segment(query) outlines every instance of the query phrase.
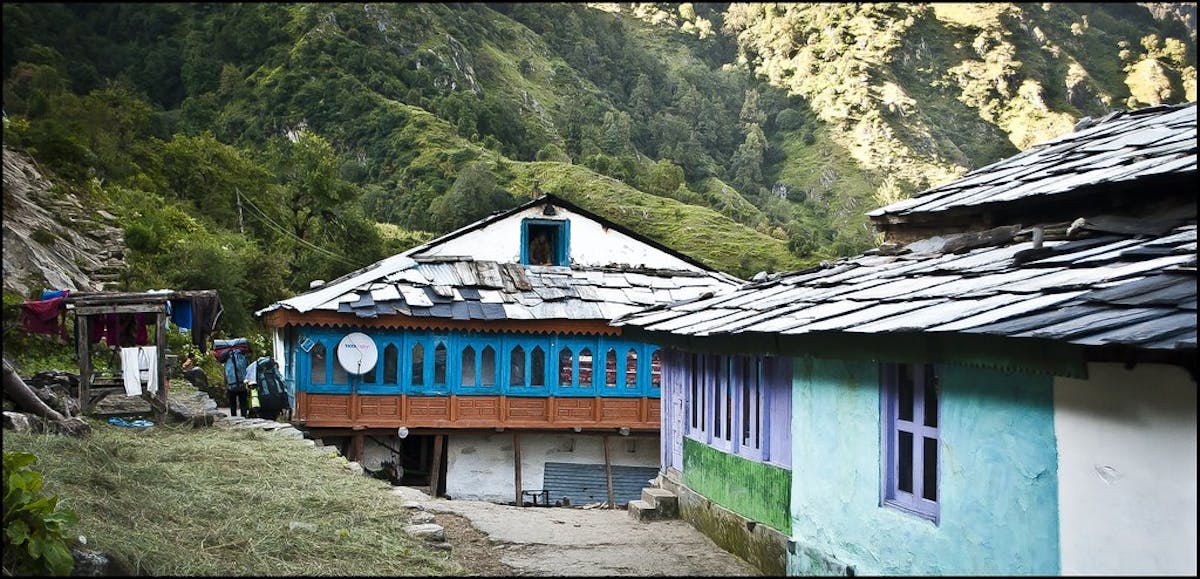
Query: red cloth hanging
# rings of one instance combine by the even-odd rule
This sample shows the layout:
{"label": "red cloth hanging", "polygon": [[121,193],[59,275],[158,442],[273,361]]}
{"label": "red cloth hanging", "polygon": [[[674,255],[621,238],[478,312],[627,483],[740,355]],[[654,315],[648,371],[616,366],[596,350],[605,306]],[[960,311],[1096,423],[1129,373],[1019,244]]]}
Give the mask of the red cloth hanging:
{"label": "red cloth hanging", "polygon": [[66,312],[65,301],[67,296],[65,292],[64,295],[46,300],[28,301],[24,302],[22,306],[23,327],[27,332],[51,335],[59,335],[64,339],[68,339],[66,328]]}

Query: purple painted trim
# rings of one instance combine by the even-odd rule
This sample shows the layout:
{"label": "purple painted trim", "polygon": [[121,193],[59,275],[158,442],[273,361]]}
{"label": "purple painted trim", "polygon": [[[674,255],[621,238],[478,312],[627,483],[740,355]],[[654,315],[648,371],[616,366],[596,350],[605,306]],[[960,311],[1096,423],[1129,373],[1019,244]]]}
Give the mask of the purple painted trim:
{"label": "purple painted trim", "polygon": [[[884,449],[882,471],[884,475],[881,504],[921,516],[937,523],[940,515],[940,508],[937,502],[940,478],[940,456],[933,464],[934,500],[924,497],[925,468],[924,453],[925,439],[930,439],[940,449],[939,427],[926,425],[927,386],[933,386],[935,398],[931,403],[937,406],[940,393],[938,372],[932,364],[914,365],[883,363],[880,368]],[[911,437],[910,462],[911,492],[902,490],[900,486],[900,433],[909,433]],[[900,418],[901,407],[900,387],[904,370],[912,370],[912,396],[910,420]]]}
{"label": "purple painted trim", "polygon": [[[787,442],[790,437],[790,407],[792,376],[790,359],[718,355],[680,352],[663,358],[664,375],[678,381],[683,402],[678,408],[683,414],[683,431],[672,435],[687,437],[725,452],[761,462],[768,462],[790,468],[790,455]],[[771,423],[784,424],[785,432],[771,433]],[[778,460],[770,461],[773,447]],[[675,412],[674,407],[668,403],[669,412]]]}

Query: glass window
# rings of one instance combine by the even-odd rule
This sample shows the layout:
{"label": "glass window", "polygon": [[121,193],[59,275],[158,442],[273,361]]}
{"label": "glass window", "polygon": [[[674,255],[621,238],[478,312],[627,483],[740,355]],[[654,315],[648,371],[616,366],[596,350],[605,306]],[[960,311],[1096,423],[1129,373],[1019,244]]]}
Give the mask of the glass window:
{"label": "glass window", "polygon": [[606,352],[605,363],[605,387],[615,387],[617,382],[617,355],[615,349],[611,348]]}
{"label": "glass window", "polygon": [[332,384],[348,384],[349,382],[347,371],[335,358],[332,363],[333,369]]}
{"label": "glass window", "polygon": [[468,346],[463,349],[461,357],[461,385],[465,387],[472,387],[476,385],[476,355],[473,347]]}
{"label": "glass window", "polygon": [[509,386],[523,386],[525,383],[524,375],[526,362],[524,349],[519,345],[510,350],[510,375]]}
{"label": "glass window", "polygon": [[592,352],[589,348],[585,348],[580,351],[579,358],[579,387],[585,388],[593,386],[593,357]]}
{"label": "glass window", "polygon": [[531,386],[538,387],[545,386],[545,354],[543,349],[539,346],[535,346],[530,355],[530,380]]}
{"label": "glass window", "polygon": [[484,347],[481,353],[481,386],[486,387],[494,387],[496,384],[496,350],[490,345]]}
{"label": "glass window", "polygon": [[561,387],[571,387],[573,379],[573,356],[570,348],[564,348],[560,350],[558,368],[558,382]]}
{"label": "glass window", "polygon": [[398,381],[398,348],[392,343],[385,347],[383,359],[384,363],[383,382],[387,384],[396,384]]}
{"label": "glass window", "polygon": [[424,349],[422,344],[418,343],[413,345],[411,361],[412,367],[411,378],[413,386],[420,386],[424,384]]}
{"label": "glass window", "polygon": [[447,364],[447,348],[444,343],[438,343],[434,351],[434,386],[446,386]]}
{"label": "glass window", "polygon": [[651,363],[651,384],[652,388],[661,388],[661,368],[662,364],[661,359],[661,350],[657,349],[652,352]]}
{"label": "glass window", "polygon": [[625,383],[627,388],[632,389],[637,388],[637,368],[638,370],[637,359],[638,356],[636,350],[631,348],[627,351],[626,358]]}
{"label": "glass window", "polygon": [[936,521],[939,515],[938,490],[938,465],[940,384],[938,370],[931,364],[918,365],[888,363],[881,365],[882,393],[884,400],[885,463],[882,469],[885,475],[884,504]]}
{"label": "glass window", "polygon": [[323,384],[327,383],[327,365],[326,349],[322,343],[318,343],[310,350],[311,360],[311,384]]}

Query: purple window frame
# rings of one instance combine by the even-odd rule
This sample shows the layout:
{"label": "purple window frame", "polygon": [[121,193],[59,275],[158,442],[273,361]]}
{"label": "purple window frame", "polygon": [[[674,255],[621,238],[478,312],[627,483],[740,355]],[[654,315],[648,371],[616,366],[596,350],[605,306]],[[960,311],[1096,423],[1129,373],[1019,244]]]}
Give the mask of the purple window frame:
{"label": "purple window frame", "polygon": [[[940,401],[941,395],[940,374],[933,364],[913,364],[883,363],[881,367],[883,424],[882,433],[882,504],[938,523],[940,515],[939,497],[940,491]],[[903,488],[903,465],[908,461],[908,491]],[[926,448],[932,442],[933,458],[927,461]],[[904,384],[911,378],[911,394],[904,394]],[[903,442],[905,433],[910,436],[906,454]],[[909,420],[904,419],[906,410]],[[932,408],[928,405],[932,397]]]}
{"label": "purple window frame", "polygon": [[768,365],[773,363],[770,357],[686,353],[679,357],[684,384],[685,435],[720,450],[743,457],[765,462],[770,460],[769,382],[773,379],[790,379],[790,369],[780,376],[768,371]]}

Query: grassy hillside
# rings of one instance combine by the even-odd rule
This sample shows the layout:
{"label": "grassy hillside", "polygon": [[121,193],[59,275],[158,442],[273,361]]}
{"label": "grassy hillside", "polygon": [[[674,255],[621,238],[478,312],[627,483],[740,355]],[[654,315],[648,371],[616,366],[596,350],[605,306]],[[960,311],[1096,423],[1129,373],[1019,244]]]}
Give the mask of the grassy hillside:
{"label": "grassy hillside", "polygon": [[[743,276],[866,250],[877,242],[864,213],[1069,130],[1079,118],[1121,108],[1195,100],[1195,4],[698,4],[636,3],[572,4],[4,4],[4,143],[31,155],[67,189],[95,200],[121,219],[130,243],[129,289],[224,283],[249,312],[318,278],[331,279],[419,240],[376,224],[436,235],[525,200],[536,176],[543,191],[558,194],[712,265]],[[251,262],[221,280],[178,269],[180,261],[210,271]],[[115,204],[137,198],[157,199],[133,209]],[[178,212],[194,216],[195,226],[179,227]]]}

